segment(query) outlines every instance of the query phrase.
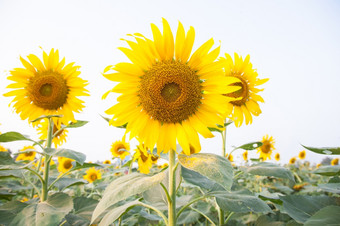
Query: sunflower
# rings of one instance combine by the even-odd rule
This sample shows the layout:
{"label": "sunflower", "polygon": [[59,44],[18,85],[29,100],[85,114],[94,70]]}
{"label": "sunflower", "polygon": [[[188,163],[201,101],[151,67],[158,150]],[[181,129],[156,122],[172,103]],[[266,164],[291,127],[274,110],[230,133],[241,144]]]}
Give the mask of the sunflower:
{"label": "sunflower", "polygon": [[137,146],[137,149],[135,149],[135,155],[134,153],[133,163],[136,159],[138,162],[138,171],[140,171],[142,173],[147,174],[150,172],[150,168],[152,167],[153,162],[151,158],[152,155],[148,153],[147,149],[144,144],[141,144]]}
{"label": "sunflower", "polygon": [[87,86],[87,81],[78,77],[80,73],[78,70],[80,66],[74,66],[74,63],[70,63],[65,66],[65,57],[60,62],[58,50],[51,49],[49,55],[43,50],[43,58],[42,62],[36,55],[31,54],[27,56],[29,62],[21,57],[19,57],[24,67],[22,68],[14,68],[10,73],[11,75],[7,78],[15,82],[7,86],[7,88],[15,89],[3,95],[9,97],[15,97],[12,101],[14,107],[21,118],[23,120],[27,119],[31,121],[43,115],[63,115],[62,122],[67,123],[70,121],[74,122],[75,120],[73,112],[79,112],[84,108],[83,101],[77,98],[80,96],[85,96],[89,95],[87,90],[83,87]]}
{"label": "sunflower", "polygon": [[230,162],[233,162],[234,160],[234,158],[232,154],[226,154],[226,156]]}
{"label": "sunflower", "polygon": [[337,158],[331,160],[331,165],[334,165],[332,166],[337,165],[339,164],[339,159]]}
{"label": "sunflower", "polygon": [[271,155],[273,150],[275,150],[274,143],[275,145],[275,142],[272,136],[267,135],[263,137],[262,141],[263,145],[257,149],[259,154],[260,151],[260,159],[261,157],[264,161],[268,158],[271,159]]}
{"label": "sunflower", "polygon": [[296,157],[292,157],[289,161],[289,164],[294,164],[296,161]]}
{"label": "sunflower", "polygon": [[151,154],[150,153],[151,157],[150,157],[153,164],[157,164],[158,159],[159,161],[159,156]]}
{"label": "sunflower", "polygon": [[126,143],[123,138],[123,140],[121,141],[117,141],[113,143],[110,150],[113,156],[114,157],[118,157],[122,160],[124,160],[126,156],[127,156],[131,153],[129,153],[130,147],[129,143]]}
{"label": "sunflower", "polygon": [[110,160],[107,160],[103,161],[103,164],[111,164],[111,161]]}
{"label": "sunflower", "polygon": [[86,175],[85,175],[82,177],[90,183],[92,183],[96,180],[101,179],[101,175],[100,170],[97,170],[93,167],[89,168],[86,172]]}
{"label": "sunflower", "polygon": [[248,151],[244,151],[246,152],[243,152],[243,155],[242,153],[244,161],[248,161]]}
{"label": "sunflower", "polygon": [[20,154],[19,154],[16,159],[16,161],[25,160],[29,161],[33,161],[35,158],[36,152],[34,150],[36,149],[32,146],[26,146],[20,150],[19,153],[21,152],[25,152]]}
{"label": "sunflower", "polygon": [[57,168],[59,172],[64,173],[70,170],[73,166],[73,164],[71,164],[75,161],[72,159],[71,159],[64,157],[58,157],[58,168]]}
{"label": "sunflower", "polygon": [[300,152],[298,156],[301,160],[305,159],[306,155],[306,151],[304,150]]}
{"label": "sunflower", "polygon": [[[55,149],[56,148],[60,146],[65,142],[66,142],[66,139],[68,131],[69,130],[65,129],[60,130],[62,125],[60,118],[56,118],[58,119],[54,119],[53,129],[53,133],[54,137],[51,142],[55,145]],[[47,119],[45,119],[38,125],[40,125],[37,130],[38,130],[38,134],[40,134],[40,138],[41,140],[45,140],[47,139],[48,127],[49,123]]]}
{"label": "sunflower", "polygon": [[0,152],[8,152],[8,149],[7,149],[1,145],[0,146]]}
{"label": "sunflower", "polygon": [[247,125],[252,123],[252,115],[259,116],[261,112],[258,102],[264,102],[263,98],[259,95],[257,93],[264,90],[256,87],[263,84],[270,79],[260,79],[259,80],[257,70],[252,68],[252,64],[250,62],[250,57],[248,54],[244,60],[239,56],[235,52],[234,57],[234,62],[231,55],[225,54],[225,58],[221,57],[220,60],[223,64],[224,69],[226,77],[231,78],[236,78],[239,80],[232,85],[240,87],[240,89],[232,93],[226,94],[224,95],[231,97],[237,98],[237,100],[232,101],[227,104],[227,112],[229,112],[232,119],[237,127],[241,126],[244,120]]}
{"label": "sunflower", "polygon": [[318,168],[323,164],[320,163],[319,162],[316,166],[316,168]]}
{"label": "sunflower", "polygon": [[276,161],[279,161],[280,159],[280,154],[278,153],[276,153],[274,157]]}
{"label": "sunflower", "polygon": [[[114,66],[106,67],[103,74],[106,78],[119,84],[104,94],[103,99],[111,92],[122,94],[117,98],[118,103],[107,110],[106,113],[113,116],[110,121],[111,125],[118,126],[127,125],[125,133],[130,133],[130,138],[137,137],[150,149],[157,145],[158,155],[162,150],[165,154],[171,149],[176,151],[176,139],[181,146],[185,154],[190,155],[190,143],[196,150],[200,149],[199,133],[206,138],[214,136],[207,127],[217,127],[216,124],[223,125],[223,121],[228,112],[222,106],[235,99],[222,94],[235,92],[239,87],[229,85],[238,81],[238,78],[224,77],[221,63],[216,60],[220,51],[220,47],[211,50],[214,43],[213,38],[207,41],[191,55],[195,37],[194,28],[190,27],[189,32],[185,32],[183,25],[179,22],[175,38],[167,21],[163,18],[163,35],[156,25],[151,24],[153,40],[149,39],[138,33],[131,35],[135,41],[125,40],[130,48],[119,48],[129,59],[132,63],[119,63]],[[112,69],[114,73],[108,73]]]}

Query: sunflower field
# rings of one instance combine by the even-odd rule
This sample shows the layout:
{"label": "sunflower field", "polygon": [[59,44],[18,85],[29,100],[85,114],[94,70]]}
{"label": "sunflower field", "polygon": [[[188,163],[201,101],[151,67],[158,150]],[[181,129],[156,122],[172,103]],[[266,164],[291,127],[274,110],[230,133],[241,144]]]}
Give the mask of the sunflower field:
{"label": "sunflower field", "polygon": [[[83,225],[170,225],[253,225],[266,226],[277,225],[298,226],[340,225],[340,170],[339,159],[331,156],[340,154],[340,148],[320,148],[301,145],[303,150],[287,164],[280,163],[280,154],[275,148],[275,138],[265,134],[262,140],[254,141],[227,150],[227,128],[232,124],[238,128],[252,123],[262,112],[260,106],[264,101],[261,94],[269,79],[260,77],[251,62],[249,55],[243,57],[238,54],[221,53],[221,49],[211,38],[194,50],[195,30],[192,26],[186,30],[180,21],[176,30],[172,30],[167,20],[162,19],[162,27],[151,24],[152,38],[139,33],[132,34],[123,40],[129,47],[119,47],[130,62],[114,62],[105,68],[102,74],[112,85],[112,89],[102,93],[104,99],[111,95],[117,95],[116,103],[108,107],[103,118],[109,125],[124,131],[124,136],[112,143],[111,150],[112,158],[102,162],[89,162],[81,151],[63,148],[70,130],[81,130],[88,122],[75,119],[84,107],[83,97],[89,95],[88,82],[81,78],[80,67],[59,54],[59,50],[42,51],[42,57],[31,54],[26,57],[20,57],[21,65],[11,70],[7,78],[11,81],[7,92],[1,95],[12,99],[11,106],[20,118],[36,129],[40,140],[35,140],[17,131],[1,131],[0,140],[0,225],[58,226]],[[201,140],[219,136],[222,143],[219,156],[201,148]],[[326,158],[317,165],[304,161],[309,152],[317,153]],[[7,150],[6,143],[24,141],[30,144],[17,151]],[[234,155],[243,158],[243,163],[234,163]],[[132,139],[139,141],[137,146],[130,145]],[[258,157],[252,159],[247,155],[251,152]]]}

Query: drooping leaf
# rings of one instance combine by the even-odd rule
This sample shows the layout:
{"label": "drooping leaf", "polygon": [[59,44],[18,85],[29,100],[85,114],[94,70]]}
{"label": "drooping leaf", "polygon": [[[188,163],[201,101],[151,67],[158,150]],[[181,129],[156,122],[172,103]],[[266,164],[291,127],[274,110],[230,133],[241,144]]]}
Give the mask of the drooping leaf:
{"label": "drooping leaf", "polygon": [[317,169],[313,171],[312,172],[312,173],[319,174],[325,176],[333,176],[340,175],[340,165],[336,165],[332,166],[333,165],[330,165],[326,166],[322,166]]}
{"label": "drooping leaf", "polygon": [[307,220],[304,225],[307,226],[312,226],[331,225],[340,225],[340,206],[336,206],[332,205],[331,206],[327,206],[323,208],[318,211]]}
{"label": "drooping leaf", "polygon": [[251,151],[249,150],[254,150],[262,146],[264,144],[261,142],[250,142],[252,143],[248,143],[240,146],[234,149],[241,149]]}
{"label": "drooping leaf", "polygon": [[82,164],[84,163],[86,159],[86,155],[80,152],[75,151],[68,149],[59,149],[52,155],[55,156],[60,157],[64,157],[69,158],[75,160],[79,163]]}
{"label": "drooping leaf", "polygon": [[233,170],[231,165],[229,161],[225,158],[214,154],[202,153],[196,153],[198,154],[193,154],[189,156],[184,155],[180,154],[178,158],[181,165],[186,168],[199,173],[200,174],[217,183],[223,187],[227,190],[231,190],[233,175]]}
{"label": "drooping leaf", "polygon": [[319,154],[330,155],[340,155],[340,147],[326,147],[320,148],[310,147],[302,145],[306,149]]}
{"label": "drooping leaf", "polygon": [[294,177],[290,170],[281,166],[271,163],[265,162],[261,162],[247,168],[243,168],[244,171],[246,172],[254,175],[269,176],[275,177],[288,179],[292,181],[295,181]]}
{"label": "drooping leaf", "polygon": [[29,136],[22,135],[21,133],[15,132],[5,132],[7,133],[0,134],[0,143],[3,142],[9,142],[23,140],[31,141],[35,142],[27,137]]}

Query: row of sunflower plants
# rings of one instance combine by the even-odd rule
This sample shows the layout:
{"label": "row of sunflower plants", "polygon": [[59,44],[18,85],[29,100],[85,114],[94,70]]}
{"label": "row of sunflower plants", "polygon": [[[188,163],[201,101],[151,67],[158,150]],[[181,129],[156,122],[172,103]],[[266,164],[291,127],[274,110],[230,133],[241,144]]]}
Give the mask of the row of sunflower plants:
{"label": "row of sunflower plants", "polygon": [[[4,201],[0,207],[1,225],[170,225],[184,224],[201,225],[337,225],[339,221],[339,165],[324,166],[314,169],[292,158],[291,164],[284,166],[265,161],[271,158],[274,148],[274,139],[267,135],[260,141],[239,146],[227,153],[227,127],[233,123],[236,127],[251,124],[254,116],[262,114],[258,102],[265,102],[258,92],[264,90],[257,87],[266,83],[269,79],[260,79],[256,70],[251,64],[249,55],[244,58],[235,53],[233,59],[228,53],[219,58],[221,46],[213,48],[214,42],[211,38],[192,53],[196,31],[191,27],[186,33],[180,21],[175,37],[167,21],[163,18],[163,34],[156,25],[151,24],[153,40],[138,33],[129,36],[132,40],[124,40],[128,46],[119,48],[130,61],[107,66],[102,76],[118,84],[103,95],[104,100],[112,93],[118,93],[117,102],[106,111],[109,124],[126,130],[122,140],[113,143],[111,149],[115,162],[95,163],[85,162],[87,156],[77,151],[60,148],[66,140],[68,129],[84,126],[88,122],[76,120],[74,114],[84,108],[83,101],[77,97],[90,95],[85,88],[88,83],[79,77],[79,67],[71,63],[65,65],[65,57],[60,61],[58,50],[52,49],[48,55],[44,50],[42,60],[32,54],[27,57],[28,61],[20,57],[24,68],[14,68],[7,79],[15,81],[7,87],[13,90],[3,95],[13,97],[12,104],[22,120],[27,120],[38,130],[41,140],[35,141],[17,132],[7,132],[0,135],[0,142],[24,141],[31,142],[31,146],[13,154],[7,151],[1,152],[1,197]],[[220,136],[222,140],[221,155],[213,154],[219,150],[205,150],[201,153],[200,135],[205,138]],[[248,151],[258,150],[259,156],[240,166],[232,165],[233,153],[244,149],[243,158],[248,160]],[[339,148],[304,148],[320,154],[333,155],[340,154]],[[135,139],[139,142],[132,155],[127,139]],[[166,164],[159,167],[154,166],[161,158]],[[304,158],[305,152],[301,152],[300,159]],[[279,152],[274,157],[279,160]]]}

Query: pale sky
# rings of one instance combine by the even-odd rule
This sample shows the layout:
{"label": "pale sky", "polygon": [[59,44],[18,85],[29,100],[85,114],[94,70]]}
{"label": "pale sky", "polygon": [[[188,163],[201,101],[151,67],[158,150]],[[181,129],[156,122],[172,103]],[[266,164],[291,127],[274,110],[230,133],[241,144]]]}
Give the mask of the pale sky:
{"label": "pale sky", "polygon": [[[77,119],[90,121],[87,125],[79,129],[70,129],[67,143],[62,147],[86,153],[88,161],[104,160],[111,158],[110,147],[112,142],[121,139],[124,131],[108,125],[99,115],[115,103],[115,96],[110,96],[105,100],[100,100],[103,93],[115,85],[100,74],[106,66],[126,61],[126,57],[116,48],[127,45],[120,38],[127,38],[126,34],[139,32],[151,38],[150,22],[160,27],[162,17],[168,20],[174,33],[177,29],[178,20],[182,22],[187,31],[191,25],[196,30],[195,49],[212,37],[217,45],[221,42],[221,57],[226,52],[230,54],[236,52],[243,56],[250,54],[252,64],[257,70],[260,78],[270,78],[270,81],[262,86],[265,90],[261,94],[265,101],[261,106],[262,114],[254,119],[253,124],[237,128],[233,125],[228,127],[228,149],[253,141],[260,141],[265,134],[272,135],[276,141],[275,147],[282,157],[282,162],[286,162],[303,149],[300,144],[318,147],[340,147],[340,63],[340,2],[335,0],[303,1],[292,0],[288,1],[226,1],[181,0],[169,1],[150,0],[128,1],[103,0],[99,1],[70,0],[54,1],[0,0],[0,128],[0,132],[17,131],[36,139],[38,133],[7,106],[12,99],[1,95],[7,91],[6,86],[11,83],[6,78],[10,69],[22,66],[18,56],[24,57],[32,53],[42,57],[40,46],[47,52],[52,48],[59,49],[61,57],[66,56],[66,62],[74,62],[81,67],[81,77],[89,81],[90,97],[82,98],[86,105],[82,113],[76,115]],[[202,152],[221,154],[221,137],[216,133],[216,138],[208,139],[201,138]],[[26,142],[3,143],[2,145],[15,151],[29,144]],[[307,152],[307,160],[318,162],[325,156]],[[242,151],[235,153],[236,160],[241,158]],[[135,147],[136,143],[133,139],[130,146]]]}

